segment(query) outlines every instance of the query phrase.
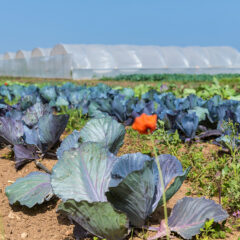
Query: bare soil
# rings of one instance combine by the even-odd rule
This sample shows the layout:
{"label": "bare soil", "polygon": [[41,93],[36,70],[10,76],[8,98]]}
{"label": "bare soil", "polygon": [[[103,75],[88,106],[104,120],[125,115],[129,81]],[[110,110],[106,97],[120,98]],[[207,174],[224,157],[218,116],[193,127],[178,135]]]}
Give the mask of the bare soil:
{"label": "bare soil", "polygon": [[[74,240],[73,231],[73,226],[68,219],[64,216],[56,213],[57,207],[60,201],[58,199],[54,199],[40,206],[38,205],[31,209],[18,205],[10,206],[7,198],[5,194],[5,187],[13,183],[17,178],[26,176],[29,173],[33,171],[39,171],[33,162],[26,165],[19,171],[15,171],[14,161],[4,158],[9,152],[8,148],[3,148],[0,152],[0,240],[20,240],[24,239],[33,240],[40,240],[44,239],[49,240]],[[183,198],[188,191],[189,186],[188,183],[184,183],[181,188],[168,203],[168,212],[170,213],[172,208],[179,199]],[[162,218],[162,211],[160,210],[159,212],[155,213],[151,219],[151,225],[157,226]],[[57,160],[45,159],[42,163],[50,169],[53,167]],[[240,233],[236,233],[229,235],[227,239],[236,240],[240,237]],[[138,236],[136,231],[133,240],[139,240],[143,238],[140,232]],[[154,233],[148,233],[148,236],[152,236]],[[126,144],[129,144],[126,138]],[[175,237],[172,239],[180,239]],[[3,234],[1,232],[3,228]],[[124,153],[123,149],[121,152]],[[3,227],[1,227],[2,222]]]}

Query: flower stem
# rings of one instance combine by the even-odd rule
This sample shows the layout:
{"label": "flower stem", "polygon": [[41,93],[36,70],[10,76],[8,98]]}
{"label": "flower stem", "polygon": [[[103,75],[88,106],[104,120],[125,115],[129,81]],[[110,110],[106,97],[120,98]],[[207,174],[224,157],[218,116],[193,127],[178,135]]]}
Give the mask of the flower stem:
{"label": "flower stem", "polygon": [[157,166],[159,174],[160,181],[163,195],[163,200],[164,214],[166,229],[166,234],[167,240],[171,239],[169,237],[168,218],[167,211],[166,196],[165,192],[164,185],[163,177],[161,168],[160,163],[158,160],[158,157],[156,149],[154,142],[154,140],[153,135],[150,135],[151,141],[153,146],[154,156],[155,154],[155,159]]}

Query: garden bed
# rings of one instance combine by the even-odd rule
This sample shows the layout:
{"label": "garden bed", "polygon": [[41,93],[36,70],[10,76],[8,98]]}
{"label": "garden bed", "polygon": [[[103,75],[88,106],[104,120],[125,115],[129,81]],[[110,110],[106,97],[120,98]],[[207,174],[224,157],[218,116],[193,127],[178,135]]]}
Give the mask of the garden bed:
{"label": "garden bed", "polygon": [[[31,209],[17,204],[18,205],[10,206],[4,191],[5,187],[11,185],[18,178],[26,176],[28,173],[39,170],[33,162],[28,164],[18,171],[15,170],[14,161],[6,158],[10,152],[9,148],[5,148],[0,151],[0,215],[4,230],[4,240],[19,240],[23,239],[36,240],[44,239],[53,240],[74,240],[73,231],[73,226],[66,216],[56,213],[57,208],[60,202],[57,198],[41,205],[37,205]],[[124,144],[120,150],[118,155],[122,155],[128,153],[133,153],[141,149],[146,144],[149,151],[151,151],[151,145],[149,141],[145,140],[144,142],[133,134],[129,128],[130,133],[126,133]],[[190,180],[186,180],[183,184],[178,192],[171,198],[167,204],[168,210],[169,214],[178,200],[189,194],[192,190]],[[203,148],[203,154],[205,159],[211,159],[212,151],[217,151],[219,148],[214,145],[208,144],[197,144],[198,149]],[[157,226],[163,217],[163,209],[161,209],[151,217],[150,225]],[[126,239],[137,240],[144,239],[143,236],[151,236],[153,232],[142,232],[137,230],[132,238],[130,237]],[[55,159],[44,159],[42,163],[50,169],[56,164],[57,160]],[[225,239],[238,240],[240,236],[240,232],[233,230],[233,232],[228,234]],[[156,145],[162,153],[167,153],[168,149],[162,145]],[[179,151],[184,156],[188,150],[183,145]],[[218,197],[212,198],[218,203]],[[172,239],[181,239],[176,236]],[[196,194],[190,194],[190,196],[196,196]],[[62,138],[66,137],[66,133]],[[197,195],[201,195],[200,191]]]}
{"label": "garden bed", "polygon": [[[161,205],[160,170],[156,171],[158,162],[163,166],[166,181],[175,194],[167,203],[168,216],[178,200],[186,196],[184,204],[188,201],[202,201],[199,197],[205,197],[219,203],[225,210],[211,201],[203,200],[207,206],[221,209],[217,216],[220,222],[227,218],[226,224],[214,224],[208,221],[205,229],[197,239],[221,238],[239,240],[239,227],[240,213],[237,221],[237,216],[240,204],[239,199],[239,153],[240,139],[239,135],[240,97],[238,87],[224,86],[215,79],[211,85],[189,83],[182,85],[178,82],[160,86],[155,83],[145,84],[130,83],[133,89],[123,87],[129,86],[127,82],[121,82],[121,87],[112,82],[108,82],[114,89],[102,84],[95,87],[90,87],[68,84],[56,86],[49,82],[30,86],[23,81],[20,86],[8,81],[1,88],[1,114],[0,135],[2,139],[0,154],[0,239],[59,239],[67,240],[74,239],[73,225],[66,215],[70,216],[75,221],[76,214],[70,209],[78,203],[77,209],[88,209],[87,214],[80,212],[79,224],[91,224],[84,228],[98,236],[112,236],[111,239],[122,239],[126,235],[129,222],[139,228],[129,228],[131,232],[126,239],[146,239],[155,233],[145,230],[148,226],[157,227],[164,217]],[[101,220],[92,209],[104,211],[105,207],[115,217],[116,225],[106,215],[104,220],[109,228],[105,232],[101,232]],[[34,163],[35,159],[44,157],[41,163],[47,172],[53,168],[51,175],[39,171]],[[95,214],[97,224],[91,222],[95,217],[88,215],[90,210]],[[118,238],[114,238],[109,229],[122,236]],[[196,211],[189,206],[189,217]],[[102,167],[102,172],[95,171],[95,166]],[[128,192],[133,197],[130,202],[126,197]],[[88,86],[94,85],[98,81],[89,81]],[[201,223],[202,228],[206,219],[204,215]],[[55,212],[59,208],[65,215]],[[174,186],[176,179],[182,183]],[[68,140],[64,140],[68,134],[72,135]],[[133,199],[133,211],[129,208]],[[41,206],[37,204],[50,199]],[[35,170],[39,173],[27,175]],[[98,185],[97,181],[102,181],[103,186]],[[88,166],[81,171],[81,165]],[[151,132],[151,135],[139,134]],[[42,185],[45,192],[42,196]],[[176,234],[173,239],[179,239]],[[59,138],[63,141],[60,146]],[[56,152],[59,145],[61,150]],[[161,156],[157,161],[156,155]],[[54,194],[54,198],[47,198]],[[138,198],[141,202],[138,207]],[[118,194],[118,198],[113,197]]]}

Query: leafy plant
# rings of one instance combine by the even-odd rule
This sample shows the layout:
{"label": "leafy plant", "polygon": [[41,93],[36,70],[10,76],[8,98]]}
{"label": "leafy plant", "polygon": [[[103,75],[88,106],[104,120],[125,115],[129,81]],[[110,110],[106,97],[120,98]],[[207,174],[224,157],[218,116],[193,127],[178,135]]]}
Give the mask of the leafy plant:
{"label": "leafy plant", "polygon": [[[168,201],[180,187],[190,170],[183,171],[181,163],[177,158],[167,154],[160,155],[156,160],[140,153],[128,154],[118,157],[112,153],[116,154],[123,141],[122,134],[122,126],[114,120],[107,118],[103,119],[93,119],[79,133],[65,141],[60,148],[59,160],[54,167],[51,175],[37,173],[31,174],[17,181],[5,190],[9,199],[11,204],[17,202],[30,207],[42,202],[44,199],[48,200],[52,193],[62,199],[62,203],[59,205],[58,212],[65,214],[76,224],[75,229],[81,227],[92,234],[101,238],[112,239],[122,239],[129,233],[128,229],[132,225],[139,229],[145,224],[146,220],[162,203],[162,190],[159,178],[156,161],[159,161],[162,169],[164,184],[164,189],[175,177],[175,180],[166,191],[166,197]],[[208,218],[214,218],[215,221],[222,221],[227,217],[227,213],[218,205],[212,201],[201,198],[184,198],[176,204],[169,219],[169,226],[171,230],[177,232],[186,238],[197,234]],[[194,216],[199,216],[200,222],[194,226],[190,220]],[[101,133],[92,142],[87,139],[95,132]],[[158,233],[164,235],[166,232],[162,224]],[[183,221],[187,221],[192,227],[187,229]],[[34,196],[24,194],[30,191],[34,191]],[[38,181],[33,180],[36,176]],[[185,216],[182,220],[183,215],[183,211]],[[49,183],[49,176],[51,180]]]}
{"label": "leafy plant", "polygon": [[54,195],[50,181],[50,175],[46,173],[38,172],[32,172],[23,178],[19,178],[14,184],[8,187],[7,187],[5,192],[7,196],[9,199],[10,204],[17,202],[30,208],[34,206],[36,204],[40,204],[44,202],[45,201],[49,201],[53,196]]}
{"label": "leafy plant", "polygon": [[182,142],[180,138],[177,130],[173,133],[170,133],[166,131],[164,126],[164,122],[159,120],[158,123],[158,128],[153,134],[155,141],[157,140],[158,142],[158,144],[163,144],[167,147],[170,154],[175,156],[178,155],[178,151],[180,148],[181,147],[180,144]]}
{"label": "leafy plant", "polygon": [[240,163],[232,163],[228,166],[225,166],[222,171],[222,179],[223,177],[222,183],[222,187],[223,203],[224,205],[229,207],[234,210],[239,209],[240,207]]}
{"label": "leafy plant", "polygon": [[85,124],[87,120],[86,116],[81,113],[83,112],[79,109],[71,109],[65,106],[62,106],[60,111],[59,114],[67,114],[69,117],[69,119],[65,130],[68,132],[71,132],[76,129],[76,130],[80,130]]}
{"label": "leafy plant", "polygon": [[233,159],[233,162],[236,162],[236,156],[239,150],[240,144],[240,137],[238,132],[239,126],[239,124],[237,123],[232,123],[234,122],[230,120],[228,121],[223,121],[221,128],[223,129],[224,135],[223,135],[218,139],[216,140],[219,142],[224,146],[222,147],[227,147],[227,150],[228,148]]}
{"label": "leafy plant", "polygon": [[197,238],[195,239],[202,239],[206,240],[211,239],[225,239],[226,237],[226,233],[231,232],[230,228],[229,228],[225,226],[226,221],[222,221],[224,222],[221,224],[215,223],[213,218],[208,221],[206,221],[204,227],[200,229],[201,233],[195,237]]}
{"label": "leafy plant", "polygon": [[143,95],[152,89],[154,88],[150,85],[146,84],[139,84],[138,86],[134,87],[134,95],[140,99],[141,99],[142,95]]}
{"label": "leafy plant", "polygon": [[[169,227],[172,232],[175,232],[185,239],[190,239],[201,231],[202,228],[205,224],[208,219],[210,219],[214,222],[224,221],[229,215],[222,209],[220,205],[216,204],[214,201],[203,198],[195,198],[185,197],[178,201],[174,207],[169,218]],[[166,227],[164,221],[162,221],[157,234],[153,237],[149,240],[160,238],[166,235]],[[207,224],[207,231],[209,231],[209,224]]]}
{"label": "leafy plant", "polygon": [[6,116],[0,117],[0,136],[2,140],[13,147],[15,158],[15,165],[17,169],[29,161],[38,159],[44,156],[50,149],[56,145],[67,124],[68,119],[68,115],[54,115],[46,109],[42,104],[36,103],[23,114],[20,112],[15,116]]}

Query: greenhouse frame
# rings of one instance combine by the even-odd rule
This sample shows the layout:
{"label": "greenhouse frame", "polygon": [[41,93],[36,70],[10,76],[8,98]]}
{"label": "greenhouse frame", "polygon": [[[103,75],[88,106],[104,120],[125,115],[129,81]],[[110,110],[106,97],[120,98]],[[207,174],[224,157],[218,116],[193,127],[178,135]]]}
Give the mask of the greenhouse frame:
{"label": "greenhouse frame", "polygon": [[200,74],[204,73],[208,74],[227,73],[240,73],[240,52],[234,48],[225,46],[217,47],[201,47],[197,46],[189,47],[179,47],[171,46],[167,47],[157,46],[123,45],[79,44],[77,45],[65,44],[58,44],[52,48],[35,48],[31,51],[20,50],[16,53],[8,52],[4,54],[0,54],[0,76],[32,77],[47,78],[85,79],[97,78],[105,76],[110,77],[116,76],[120,74],[143,74],[166,73],[183,73]]}

